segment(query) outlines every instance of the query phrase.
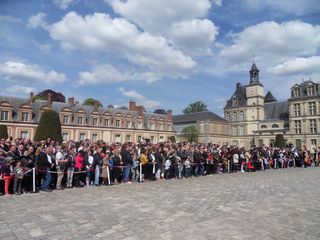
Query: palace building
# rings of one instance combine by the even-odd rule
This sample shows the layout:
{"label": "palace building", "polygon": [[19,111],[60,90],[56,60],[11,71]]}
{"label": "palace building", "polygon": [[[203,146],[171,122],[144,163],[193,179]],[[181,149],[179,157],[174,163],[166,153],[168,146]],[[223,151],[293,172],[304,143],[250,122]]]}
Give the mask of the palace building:
{"label": "palace building", "polygon": [[115,108],[110,105],[108,107],[88,106],[81,105],[76,102],[74,98],[68,98],[67,103],[52,101],[50,94],[47,100],[34,100],[33,93],[31,93],[29,99],[0,96],[0,124],[5,124],[8,128],[8,135],[14,138],[28,138],[33,139],[36,129],[42,113],[46,110],[51,109],[57,112],[60,116],[63,140],[73,140],[78,141],[88,139],[95,141],[99,140],[103,140],[107,142],[139,142],[143,140],[155,143],[167,141],[168,137],[176,135],[173,129],[172,114],[172,110],[159,114],[146,112],[143,106],[137,106],[135,102],[129,101],[129,107]]}
{"label": "palace building", "polygon": [[282,134],[288,143],[292,143],[297,147],[307,146],[309,149],[320,144],[320,85],[310,80],[304,81],[300,84],[295,84],[291,89],[291,97],[286,101],[279,102],[269,90],[265,95],[264,88],[259,78],[259,70],[254,62],[250,72],[250,81],[248,85],[243,86],[241,83],[237,83],[235,92],[228,101],[224,109],[224,116],[230,125],[230,143],[235,145],[242,146],[247,148],[253,145],[264,146],[268,146],[273,145],[277,134]]}

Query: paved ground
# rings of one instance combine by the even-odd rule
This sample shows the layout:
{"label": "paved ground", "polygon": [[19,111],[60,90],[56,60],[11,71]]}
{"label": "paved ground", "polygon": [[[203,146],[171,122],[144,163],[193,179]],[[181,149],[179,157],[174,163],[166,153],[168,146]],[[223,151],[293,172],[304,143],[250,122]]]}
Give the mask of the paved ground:
{"label": "paved ground", "polygon": [[73,189],[62,191],[55,191],[51,193],[42,192],[38,194],[26,194],[19,196],[0,196],[0,239],[103,239],[188,239],[192,240],[211,239],[300,239],[320,239],[320,168],[299,169],[271,170],[264,172],[217,175],[189,179],[165,181],[106,187],[98,187],[87,189]]}

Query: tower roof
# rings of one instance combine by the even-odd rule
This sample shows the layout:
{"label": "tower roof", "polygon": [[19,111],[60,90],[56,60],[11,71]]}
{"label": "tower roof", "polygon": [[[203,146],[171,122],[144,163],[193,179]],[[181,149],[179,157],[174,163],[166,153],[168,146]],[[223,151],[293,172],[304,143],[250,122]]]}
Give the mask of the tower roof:
{"label": "tower roof", "polygon": [[253,63],[251,68],[250,72],[253,71],[259,71],[255,63]]}
{"label": "tower roof", "polygon": [[276,102],[277,102],[277,100],[270,91],[268,91],[265,97],[265,103]]}

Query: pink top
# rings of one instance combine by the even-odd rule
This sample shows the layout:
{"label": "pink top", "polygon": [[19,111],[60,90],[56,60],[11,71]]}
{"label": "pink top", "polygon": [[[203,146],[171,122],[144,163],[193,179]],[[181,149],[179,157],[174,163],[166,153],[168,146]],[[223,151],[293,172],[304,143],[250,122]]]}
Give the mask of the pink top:
{"label": "pink top", "polygon": [[75,159],[75,168],[79,169],[83,169],[84,157],[78,154]]}

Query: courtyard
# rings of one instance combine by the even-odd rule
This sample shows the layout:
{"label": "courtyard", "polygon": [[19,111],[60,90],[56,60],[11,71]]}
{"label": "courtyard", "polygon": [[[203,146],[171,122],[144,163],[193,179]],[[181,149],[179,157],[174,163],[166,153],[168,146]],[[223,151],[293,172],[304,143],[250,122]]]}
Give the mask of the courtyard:
{"label": "courtyard", "polygon": [[7,196],[0,196],[0,240],[16,239],[167,239],[276,239],[320,239],[320,210],[319,206],[320,192],[319,182],[320,176],[320,168],[311,168],[298,168],[271,170],[263,172],[214,175],[178,180],[173,180],[112,186],[106,186],[39,193]]}

